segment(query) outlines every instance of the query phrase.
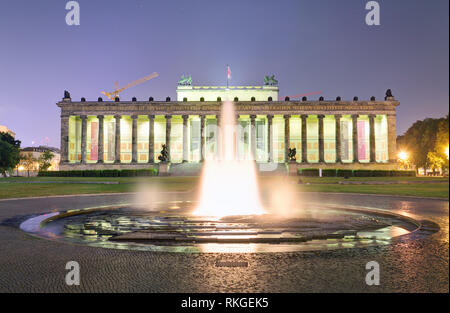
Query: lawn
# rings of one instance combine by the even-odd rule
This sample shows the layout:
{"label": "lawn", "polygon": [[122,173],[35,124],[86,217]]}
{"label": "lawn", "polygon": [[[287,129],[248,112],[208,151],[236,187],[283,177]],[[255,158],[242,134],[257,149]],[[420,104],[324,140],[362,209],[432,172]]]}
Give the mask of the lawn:
{"label": "lawn", "polygon": [[[115,193],[134,192],[140,182],[144,182],[163,191],[182,191],[195,193],[200,181],[198,177],[141,177],[137,178],[129,177],[103,177],[99,178],[89,177],[46,177],[18,178],[13,177],[9,178],[0,178],[0,199],[39,196],[80,194]],[[449,189],[448,178],[426,177],[388,177],[354,178],[345,179],[341,178],[326,178],[308,177],[302,178],[303,184],[298,184],[300,177],[286,177],[282,179],[291,183],[297,191],[314,192],[329,192],[352,193],[379,194],[445,198],[449,198]],[[355,185],[343,185],[338,183],[345,181],[359,181],[368,183],[382,181],[399,182],[398,184],[378,185],[373,184]],[[260,178],[261,189],[269,188],[273,185],[274,177],[266,176]],[[399,183],[407,181],[415,181],[418,183],[410,184]],[[98,184],[101,182],[109,182],[112,184]],[[424,181],[428,183],[419,183]]]}

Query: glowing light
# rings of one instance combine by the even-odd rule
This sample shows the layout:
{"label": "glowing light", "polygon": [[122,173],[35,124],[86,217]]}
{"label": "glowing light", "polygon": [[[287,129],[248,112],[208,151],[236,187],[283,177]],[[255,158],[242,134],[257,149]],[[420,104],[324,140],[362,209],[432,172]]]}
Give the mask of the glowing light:
{"label": "glowing light", "polygon": [[445,150],[445,153],[447,157],[448,160],[449,158],[449,146],[447,146]]}
{"label": "glowing light", "polygon": [[255,165],[251,158],[244,160],[236,160],[236,142],[235,115],[233,103],[229,102],[225,102],[222,106],[221,123],[222,127],[221,134],[222,143],[220,151],[220,156],[219,160],[206,160],[202,174],[200,201],[199,205],[193,213],[195,215],[221,217],[231,215],[244,215],[263,214],[265,213],[260,202],[257,182]]}
{"label": "glowing light", "polygon": [[398,153],[398,157],[401,161],[405,161],[408,160],[409,156],[407,152],[403,151],[402,151]]}

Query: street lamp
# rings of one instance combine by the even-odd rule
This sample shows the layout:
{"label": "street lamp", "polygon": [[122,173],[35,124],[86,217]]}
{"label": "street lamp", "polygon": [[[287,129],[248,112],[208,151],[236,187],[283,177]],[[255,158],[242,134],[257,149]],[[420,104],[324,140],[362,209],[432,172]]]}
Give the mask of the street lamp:
{"label": "street lamp", "polygon": [[403,151],[402,151],[398,153],[398,156],[399,160],[403,161],[403,162],[408,160],[408,156],[409,157],[407,152]]}
{"label": "street lamp", "polygon": [[449,146],[447,146],[445,150],[445,153],[447,157],[448,160],[449,158]]}

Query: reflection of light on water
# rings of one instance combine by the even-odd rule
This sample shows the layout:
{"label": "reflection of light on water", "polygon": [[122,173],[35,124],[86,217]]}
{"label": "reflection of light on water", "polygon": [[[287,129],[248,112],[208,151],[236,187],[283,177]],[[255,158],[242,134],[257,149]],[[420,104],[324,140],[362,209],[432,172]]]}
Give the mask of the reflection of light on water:
{"label": "reflection of light on water", "polygon": [[222,127],[221,137],[222,143],[220,160],[206,160],[202,174],[200,204],[192,214],[202,216],[214,216],[218,217],[232,215],[242,215],[263,214],[264,212],[260,201],[257,183],[255,164],[250,158],[246,160],[237,160],[236,155],[236,145],[235,116],[233,103],[229,102],[225,102],[222,107],[221,123]]}
{"label": "reflection of light on water", "polygon": [[362,231],[358,232],[358,236],[366,238],[383,239],[385,240],[404,235],[409,233],[411,232],[401,227],[395,226],[390,226],[374,231]]}

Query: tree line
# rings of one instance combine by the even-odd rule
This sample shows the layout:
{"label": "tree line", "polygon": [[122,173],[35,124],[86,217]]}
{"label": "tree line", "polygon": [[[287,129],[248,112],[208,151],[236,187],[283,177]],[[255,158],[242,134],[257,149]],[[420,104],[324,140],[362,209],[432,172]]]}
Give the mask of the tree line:
{"label": "tree line", "polygon": [[39,166],[39,171],[46,171],[51,165],[51,161],[54,156],[52,152],[48,150],[41,154],[39,158],[33,158],[32,152],[20,154],[20,150],[21,140],[16,140],[13,136],[8,133],[0,132],[0,174],[6,177],[6,173],[12,171],[19,166],[23,166],[28,172],[29,177],[29,172],[34,169],[36,162]]}
{"label": "tree line", "polygon": [[417,168],[427,168],[435,170],[448,168],[449,164],[448,154],[449,140],[449,115],[443,118],[427,118],[421,121],[417,121],[402,135],[397,137],[397,147],[398,151],[403,151],[407,152],[409,156],[408,161]]}

